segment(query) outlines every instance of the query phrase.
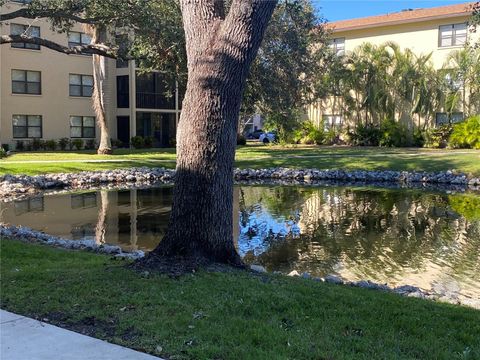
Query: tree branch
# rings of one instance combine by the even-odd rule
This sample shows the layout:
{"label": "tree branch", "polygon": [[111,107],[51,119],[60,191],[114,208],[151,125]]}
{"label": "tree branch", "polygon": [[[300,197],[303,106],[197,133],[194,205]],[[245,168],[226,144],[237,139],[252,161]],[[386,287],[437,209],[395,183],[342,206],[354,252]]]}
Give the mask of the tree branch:
{"label": "tree branch", "polygon": [[118,58],[117,50],[108,46],[101,44],[92,44],[72,47],[68,47],[46,39],[36,37],[32,37],[22,34],[20,35],[2,35],[0,38],[0,45],[12,43],[25,43],[39,45],[67,55],[78,54],[94,54],[114,59]]}
{"label": "tree branch", "polygon": [[4,14],[0,14],[0,22],[15,19],[20,17],[29,19],[44,18],[51,18],[66,19],[80,23],[87,24],[93,24],[97,22],[100,18],[83,18],[70,12],[65,11],[61,11],[57,9],[37,9],[33,10],[28,8],[23,8]]}

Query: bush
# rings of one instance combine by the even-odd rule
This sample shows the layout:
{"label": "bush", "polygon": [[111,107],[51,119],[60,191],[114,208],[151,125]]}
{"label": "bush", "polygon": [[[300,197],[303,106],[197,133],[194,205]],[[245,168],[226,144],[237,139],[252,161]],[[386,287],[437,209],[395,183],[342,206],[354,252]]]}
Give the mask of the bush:
{"label": "bush", "polygon": [[155,140],[153,137],[145,137],[144,140],[144,147],[147,148],[152,148]]}
{"label": "bush", "polygon": [[96,148],[96,144],[95,139],[89,139],[85,141],[85,149],[92,150],[94,150]]}
{"label": "bush", "polygon": [[45,142],[39,139],[33,139],[32,144],[31,143],[32,150],[37,151],[45,148]]}
{"label": "bush", "polygon": [[371,124],[363,125],[365,124],[360,124],[353,131],[348,134],[352,145],[357,146],[379,146],[381,137],[382,136],[380,128],[378,126]]}
{"label": "bush", "polygon": [[469,118],[463,122],[454,125],[452,132],[449,138],[448,143],[449,147],[456,148],[463,148],[480,149],[480,115],[476,115]]}
{"label": "bush", "polygon": [[302,123],[300,128],[294,131],[293,136],[293,143],[310,144],[314,144],[319,145],[323,143],[324,139],[324,133],[322,129],[316,127],[311,121],[306,121]]}
{"label": "bush", "polygon": [[45,142],[45,146],[46,150],[54,151],[56,149],[57,145],[56,141],[54,140],[48,140]]}
{"label": "bush", "polygon": [[6,151],[4,152],[8,152],[10,148],[9,144],[2,144],[2,145],[1,147]]}
{"label": "bush", "polygon": [[325,133],[324,140],[324,144],[329,145],[337,145],[344,144],[344,140],[343,142],[340,137],[340,133],[334,129],[331,129],[326,132]]}
{"label": "bush", "polygon": [[450,125],[444,125],[439,127],[429,129],[424,132],[424,147],[433,148],[443,148],[447,147],[449,138],[454,128]]}
{"label": "bush", "polygon": [[381,123],[380,129],[381,135],[379,141],[379,146],[394,147],[405,147],[413,145],[413,136],[407,127],[404,125],[391,119],[387,119]]}
{"label": "bush", "polygon": [[240,146],[245,146],[247,142],[245,136],[241,135],[242,134],[237,134],[237,145]]}
{"label": "bush", "polygon": [[112,148],[120,148],[124,146],[123,142],[117,139],[111,139],[111,144]]}
{"label": "bush", "polygon": [[62,151],[66,150],[70,145],[70,139],[68,138],[62,138],[58,141],[58,145]]}
{"label": "bush", "polygon": [[131,138],[131,145],[136,149],[140,149],[144,147],[145,145],[145,143],[143,137],[139,136],[136,136]]}
{"label": "bush", "polygon": [[0,159],[3,158],[7,156],[7,152],[4,148],[3,146],[1,147],[0,148]]}
{"label": "bush", "polygon": [[71,145],[72,151],[74,147],[77,150],[81,150],[83,146],[83,140],[81,139],[74,139],[71,141]]}
{"label": "bush", "polygon": [[25,149],[25,145],[24,142],[19,140],[20,141],[16,141],[15,150],[19,151],[23,151]]}

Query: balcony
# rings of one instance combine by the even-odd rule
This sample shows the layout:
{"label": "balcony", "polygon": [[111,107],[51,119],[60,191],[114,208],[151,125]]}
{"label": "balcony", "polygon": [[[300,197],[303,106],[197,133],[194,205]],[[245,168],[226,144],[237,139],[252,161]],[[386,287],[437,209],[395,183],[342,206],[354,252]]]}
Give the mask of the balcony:
{"label": "balcony", "polygon": [[136,107],[142,109],[164,109],[175,110],[175,99],[173,96],[168,98],[163,94],[147,92],[136,92]]}

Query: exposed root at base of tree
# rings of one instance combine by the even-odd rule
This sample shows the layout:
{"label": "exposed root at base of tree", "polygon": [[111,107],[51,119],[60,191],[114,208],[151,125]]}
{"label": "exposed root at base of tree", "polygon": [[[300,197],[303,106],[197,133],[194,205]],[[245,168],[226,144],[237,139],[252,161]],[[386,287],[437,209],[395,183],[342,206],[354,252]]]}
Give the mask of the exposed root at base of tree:
{"label": "exposed root at base of tree", "polygon": [[113,154],[113,150],[108,148],[106,149],[98,149],[97,152],[98,155],[109,155]]}
{"label": "exposed root at base of tree", "polygon": [[247,270],[247,266],[242,263],[238,263],[232,264],[215,262],[205,257],[199,256],[161,256],[151,253],[144,258],[138,260],[129,266],[138,271],[146,271],[159,273],[174,277],[178,277],[187,274],[191,274],[201,270],[216,272],[230,272],[240,270]]}

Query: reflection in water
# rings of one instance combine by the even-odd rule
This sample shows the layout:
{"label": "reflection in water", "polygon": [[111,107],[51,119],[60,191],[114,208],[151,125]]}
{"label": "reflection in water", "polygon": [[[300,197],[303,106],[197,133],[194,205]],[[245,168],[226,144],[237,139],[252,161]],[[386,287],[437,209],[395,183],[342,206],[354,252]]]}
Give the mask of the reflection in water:
{"label": "reflection in water", "polygon": [[[367,279],[392,285],[411,284],[437,292],[480,299],[480,196],[472,194],[450,195],[407,190],[350,189],[329,187],[310,188],[279,186],[275,187],[243,186],[236,188],[234,208],[237,219],[234,231],[238,240],[237,248],[247,263],[260,263],[269,270],[309,272],[317,276],[335,273],[349,280]],[[94,239],[98,242],[118,244],[127,249],[152,250],[164,235],[169,217],[173,191],[169,186],[151,189],[89,192],[40,197],[1,205],[1,221],[28,226],[47,233],[71,239]]]}

